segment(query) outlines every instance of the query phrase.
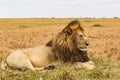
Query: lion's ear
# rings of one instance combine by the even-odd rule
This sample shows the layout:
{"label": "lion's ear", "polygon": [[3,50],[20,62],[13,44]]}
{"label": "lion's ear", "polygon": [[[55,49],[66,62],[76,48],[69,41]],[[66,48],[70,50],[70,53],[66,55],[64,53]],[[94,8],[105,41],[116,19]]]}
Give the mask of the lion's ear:
{"label": "lion's ear", "polygon": [[67,35],[71,35],[72,34],[72,30],[70,29],[66,29],[65,32]]}
{"label": "lion's ear", "polygon": [[72,30],[68,27],[64,29],[63,30],[61,33],[66,33],[64,34],[71,35],[72,34]]}

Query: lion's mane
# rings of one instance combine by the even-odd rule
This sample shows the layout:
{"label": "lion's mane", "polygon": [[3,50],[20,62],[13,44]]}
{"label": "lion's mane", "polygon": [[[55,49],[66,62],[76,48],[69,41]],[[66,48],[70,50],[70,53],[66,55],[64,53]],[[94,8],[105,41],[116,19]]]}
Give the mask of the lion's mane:
{"label": "lion's mane", "polygon": [[[87,52],[83,52],[79,50],[79,49],[75,47],[76,43],[75,45],[75,38],[76,34],[72,34],[72,30],[75,29],[80,29],[83,33],[84,31],[84,30],[80,25],[79,21],[75,20],[76,21],[73,21],[66,26],[63,30],[62,32],[61,32],[53,39],[46,45],[48,45],[52,46],[52,51],[55,59],[65,62],[85,62],[89,60],[89,58],[87,56]],[[75,26],[76,25],[78,26],[76,28],[72,27],[72,29],[69,28],[72,26]],[[70,35],[71,34],[72,35],[70,36],[68,35]]]}

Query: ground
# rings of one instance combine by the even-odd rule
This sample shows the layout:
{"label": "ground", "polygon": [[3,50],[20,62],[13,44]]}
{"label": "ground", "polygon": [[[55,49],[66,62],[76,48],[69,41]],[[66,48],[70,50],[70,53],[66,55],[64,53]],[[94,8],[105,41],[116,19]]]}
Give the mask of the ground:
{"label": "ground", "polygon": [[[77,18],[81,23],[81,24],[85,30],[86,35],[90,41],[90,45],[88,49],[88,54],[91,59],[95,62],[96,67],[97,68],[93,70],[77,69],[73,67],[72,68],[70,63],[58,65],[54,70],[32,71],[28,71],[8,70],[1,70],[0,68],[0,80],[56,80],[105,80],[116,80],[120,79],[120,19],[118,18],[96,18],[98,19],[92,18]],[[22,49],[37,46],[43,44],[47,42],[64,28],[70,21],[75,20],[71,18],[28,18],[30,19],[24,18],[20,19],[20,18],[13,19],[9,19],[5,18],[7,19],[0,19],[0,61],[6,57],[9,53],[11,50]]]}

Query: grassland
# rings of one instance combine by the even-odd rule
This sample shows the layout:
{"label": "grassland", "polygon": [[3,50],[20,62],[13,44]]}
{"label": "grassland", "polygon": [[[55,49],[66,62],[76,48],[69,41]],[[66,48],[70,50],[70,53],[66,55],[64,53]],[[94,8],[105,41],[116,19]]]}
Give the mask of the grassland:
{"label": "grassland", "polygon": [[[99,18],[95,19],[83,18],[81,19],[77,19],[80,21],[86,32],[86,34],[90,42],[90,47],[89,45],[88,53],[91,59],[95,62],[96,67],[97,68],[93,70],[77,69],[71,66],[71,64],[67,63],[68,64],[63,64],[56,66],[56,69],[52,70],[35,71],[31,71],[5,70],[1,70],[0,68],[0,80],[119,80],[120,78],[120,20],[119,18],[115,19],[111,18]],[[16,49],[20,49],[32,47],[40,45],[45,43],[48,41],[64,28],[67,23],[75,19],[69,18],[70,19],[58,18],[50,18],[52,19],[46,18],[31,18],[29,19],[25,18],[21,19],[19,18],[13,19],[9,19],[5,18],[7,19],[0,19],[0,57],[1,57],[0,61],[5,58],[10,51]]]}

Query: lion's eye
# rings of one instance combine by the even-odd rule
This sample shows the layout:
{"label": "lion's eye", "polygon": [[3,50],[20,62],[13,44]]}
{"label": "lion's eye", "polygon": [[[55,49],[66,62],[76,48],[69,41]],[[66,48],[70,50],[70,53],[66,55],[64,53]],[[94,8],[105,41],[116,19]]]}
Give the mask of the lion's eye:
{"label": "lion's eye", "polygon": [[83,35],[80,35],[80,37],[83,37]]}

